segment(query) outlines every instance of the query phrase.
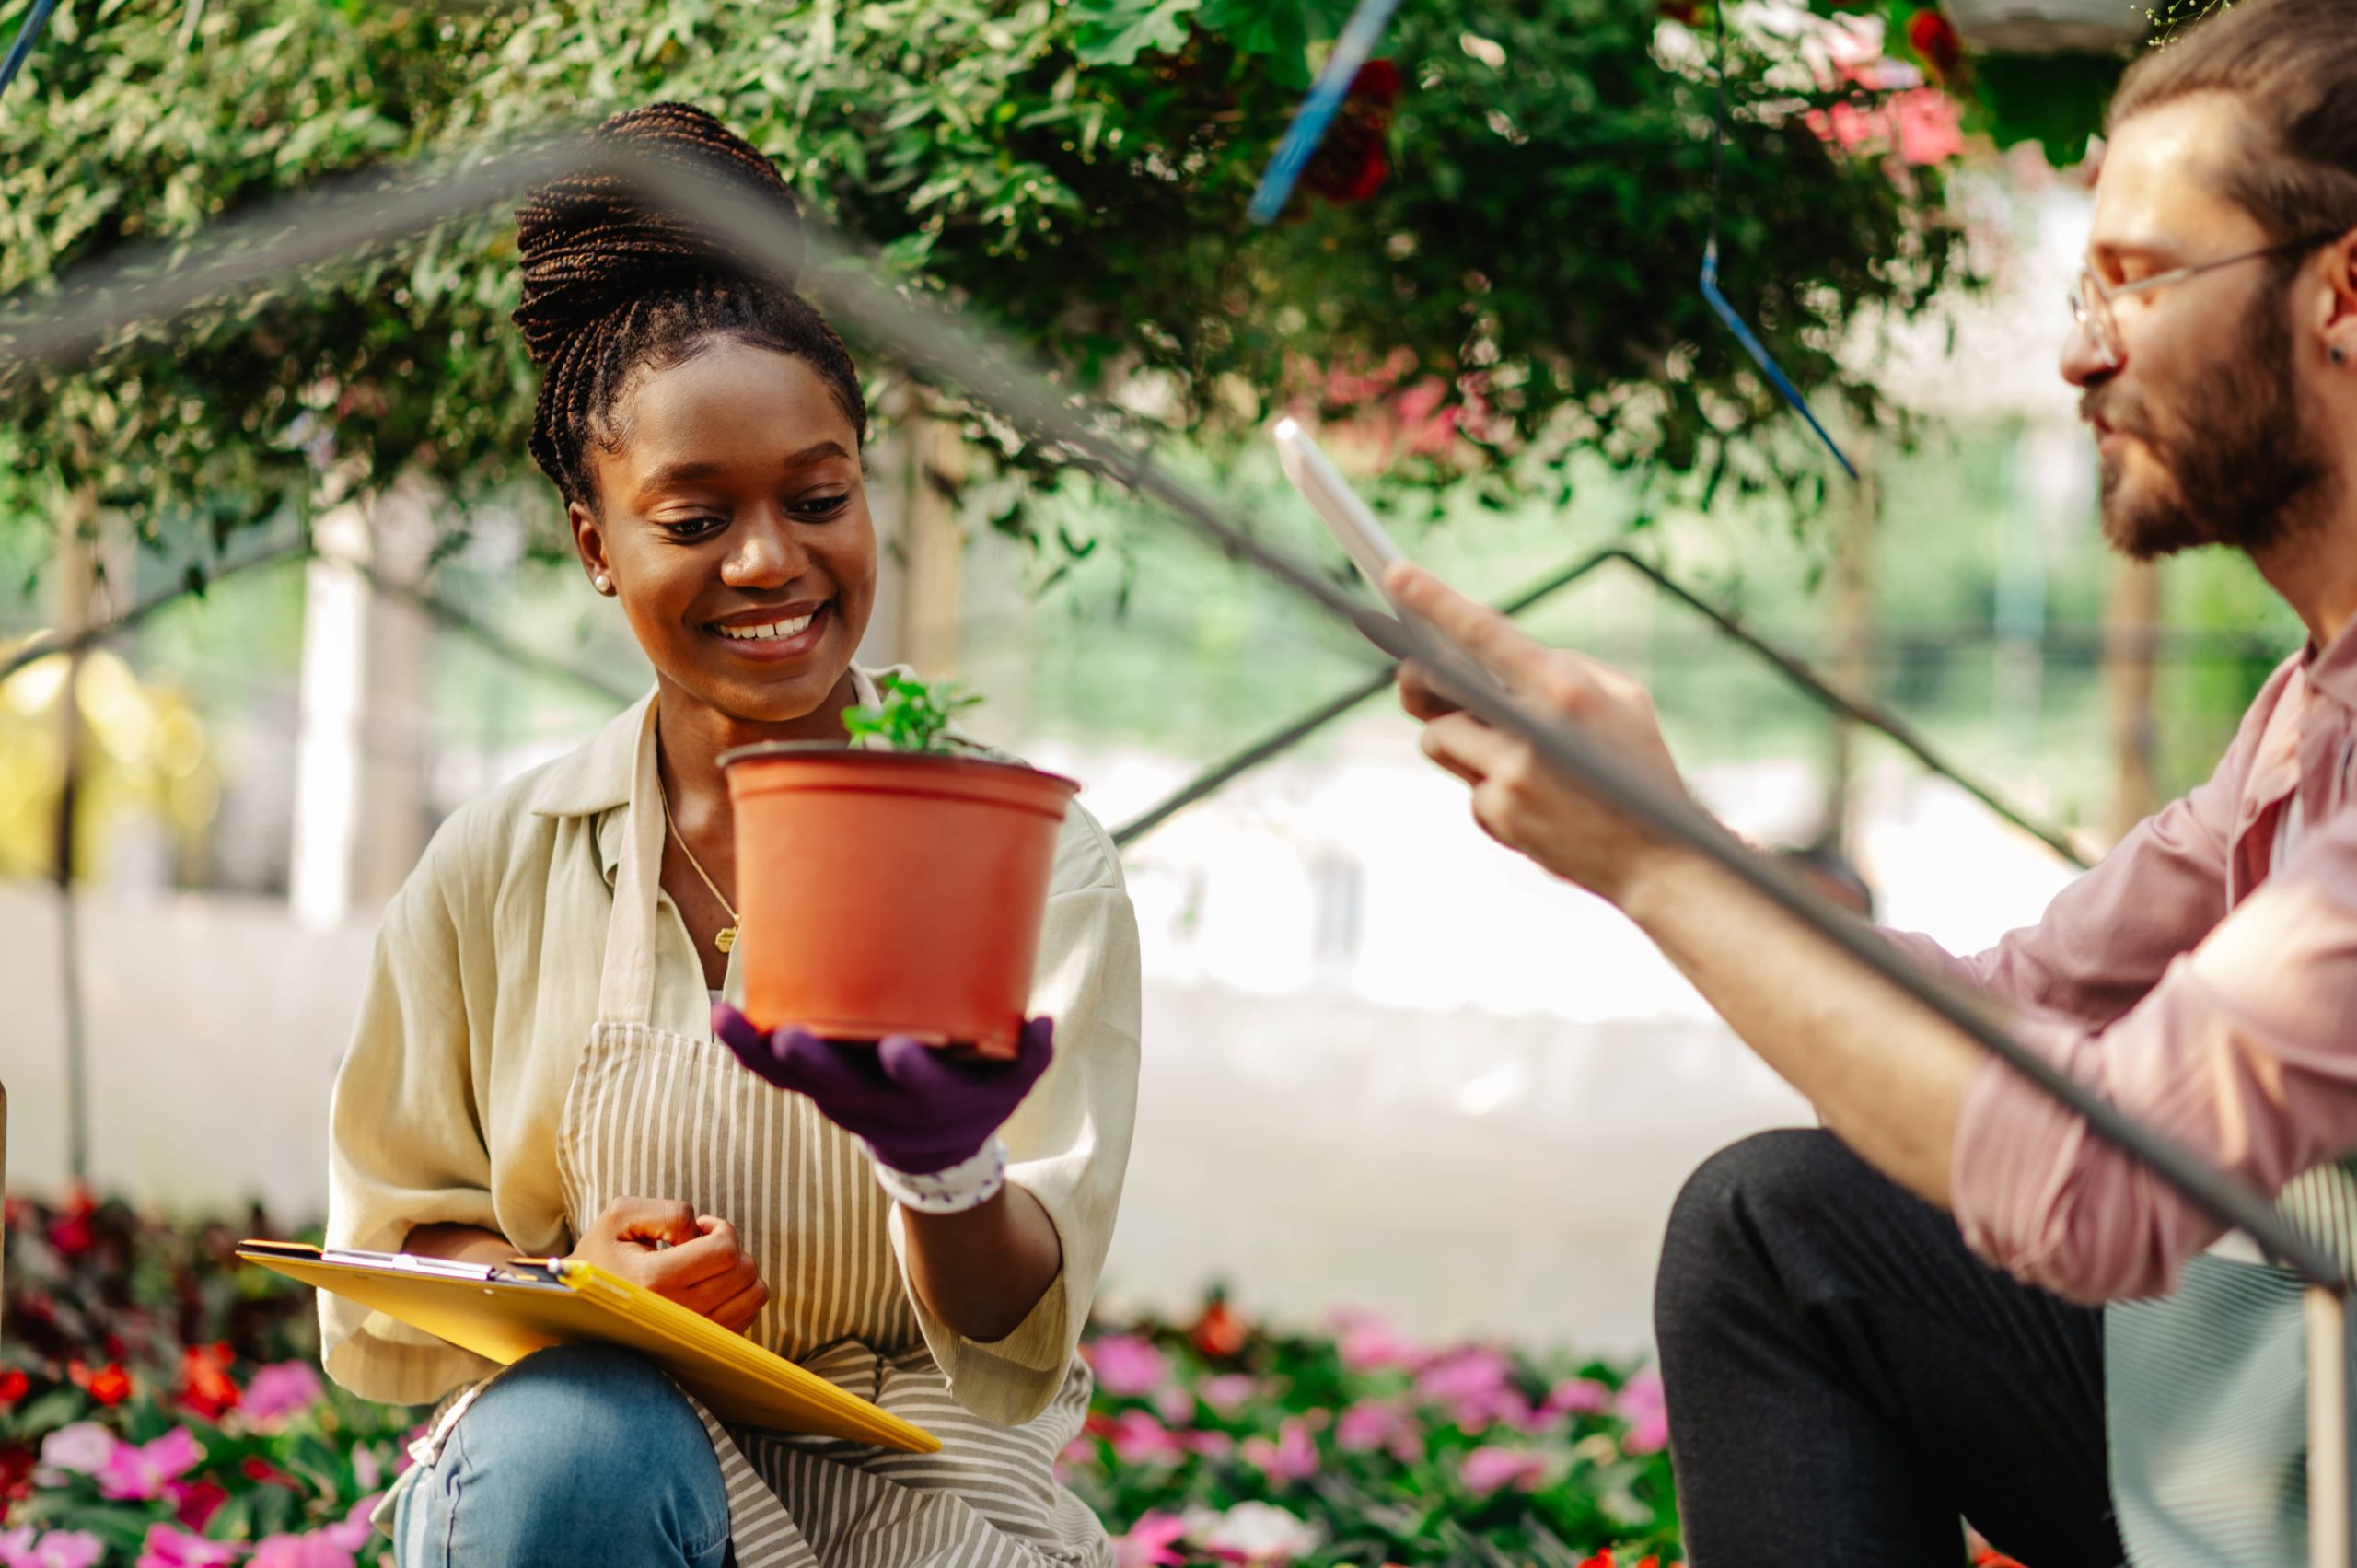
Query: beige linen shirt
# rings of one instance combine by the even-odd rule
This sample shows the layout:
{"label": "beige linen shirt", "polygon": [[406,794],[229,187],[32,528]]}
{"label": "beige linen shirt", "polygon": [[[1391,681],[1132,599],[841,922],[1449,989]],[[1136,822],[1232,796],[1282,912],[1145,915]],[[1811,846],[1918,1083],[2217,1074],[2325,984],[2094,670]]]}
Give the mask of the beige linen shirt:
{"label": "beige linen shirt", "polygon": [[[555,1156],[561,1112],[597,1012],[600,968],[634,768],[649,697],[613,720],[579,749],[470,802],[445,823],[385,914],[353,1043],[337,1076],[331,1112],[328,1246],[396,1251],[414,1225],[453,1222],[497,1230],[528,1255],[564,1254],[575,1243]],[[1102,827],[1075,804],[1059,836],[1031,1006],[1057,1020],[1057,1059],[1002,1132],[1010,1155],[1009,1178],[1039,1198],[1062,1245],[1062,1272],[1024,1322],[1002,1341],[978,1344],[942,1324],[909,1289],[923,1337],[960,1403],[976,1414],[1010,1426],[1036,1417],[1063,1383],[1093,1298],[1114,1222],[1133,1125],[1141,987],[1136,927],[1114,850]],[[325,1368],[339,1383],[367,1399],[424,1403],[491,1371],[490,1364],[356,1303],[320,1294]],[[710,998],[691,939],[667,895],[659,902],[654,1025],[683,1035],[708,1036]],[[897,1256],[905,1243],[896,1210],[891,1237]],[[873,682],[856,671],[863,700],[873,700]],[[727,991],[737,993],[733,954]]]}

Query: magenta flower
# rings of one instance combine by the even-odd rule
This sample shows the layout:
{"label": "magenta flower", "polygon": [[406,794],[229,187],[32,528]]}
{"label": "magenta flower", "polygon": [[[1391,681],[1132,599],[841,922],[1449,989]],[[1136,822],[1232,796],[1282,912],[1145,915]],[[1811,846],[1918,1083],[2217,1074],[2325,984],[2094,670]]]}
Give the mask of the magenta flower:
{"label": "magenta flower", "polygon": [[59,1485],[65,1474],[95,1475],[104,1469],[121,1441],[113,1434],[95,1422],[77,1422],[57,1429],[43,1439],[34,1478],[37,1484]]}
{"label": "magenta flower", "polygon": [[1469,1347],[1448,1353],[1427,1365],[1415,1380],[1416,1397],[1445,1409],[1460,1429],[1471,1434],[1504,1422],[1522,1428],[1529,1423],[1530,1407],[1513,1385],[1513,1366],[1506,1355],[1486,1347]]}
{"label": "magenta flower", "polygon": [[1242,1460],[1258,1469],[1271,1482],[1280,1485],[1306,1480],[1318,1473],[1320,1458],[1306,1423],[1298,1418],[1284,1420],[1274,1443],[1264,1437],[1248,1438],[1240,1446]]}
{"label": "magenta flower", "polygon": [[1387,1451],[1403,1463],[1412,1462],[1423,1453],[1422,1430],[1410,1415],[1391,1406],[1372,1400],[1354,1404],[1343,1411],[1336,1426],[1336,1446],[1346,1452]]}
{"label": "magenta flower", "polygon": [[61,1530],[37,1536],[33,1527],[26,1526],[0,1534],[0,1568],[94,1568],[103,1554],[103,1547],[99,1538],[86,1531]]}
{"label": "magenta flower", "polygon": [[1475,1496],[1487,1496],[1511,1485],[1523,1492],[1534,1491],[1544,1480],[1544,1459],[1536,1453],[1485,1445],[1466,1455],[1459,1466],[1459,1481]]}
{"label": "magenta flower", "polygon": [[118,1444],[97,1477],[100,1494],[114,1501],[151,1501],[165,1495],[169,1484],[193,1468],[203,1457],[203,1449],[188,1428],[179,1427],[145,1445]]}
{"label": "magenta flower", "polygon": [[308,1409],[321,1398],[323,1391],[319,1375],[307,1361],[289,1361],[262,1366],[251,1376],[239,1404],[248,1419],[258,1423],[285,1418]]}
{"label": "magenta flower", "polygon": [[299,1534],[277,1534],[266,1538],[257,1544],[246,1568],[354,1568],[354,1552],[329,1535],[329,1529]]}
{"label": "magenta flower", "polygon": [[1172,1547],[1188,1533],[1187,1521],[1178,1516],[1151,1510],[1142,1516],[1126,1534],[1114,1538],[1112,1545],[1115,1568],[1178,1568],[1186,1559]]}
{"label": "magenta flower", "polygon": [[1114,1419],[1106,1435],[1117,1458],[1124,1463],[1148,1463],[1183,1458],[1187,1452],[1185,1445],[1148,1411],[1126,1411]]}
{"label": "magenta flower", "polygon": [[237,1562],[247,1549],[239,1543],[215,1540],[162,1524],[151,1525],[134,1568],[226,1568]]}
{"label": "magenta flower", "polygon": [[1183,1442],[1186,1447],[1197,1456],[1217,1459],[1225,1458],[1234,1454],[1237,1446],[1236,1439],[1229,1434],[1213,1430],[1190,1431],[1183,1435]]}
{"label": "magenta flower", "polygon": [[1149,1341],[1136,1335],[1111,1335],[1098,1339],[1089,1346],[1086,1354],[1094,1371],[1098,1387],[1106,1393],[1116,1397],[1140,1397],[1155,1389],[1168,1377],[1167,1358]]}
{"label": "magenta flower", "polygon": [[1232,1416],[1260,1395],[1260,1380],[1248,1374],[1221,1374],[1204,1377],[1196,1385],[1196,1395],[1211,1409],[1223,1416]]}
{"label": "magenta flower", "polygon": [[1668,1445],[1668,1428],[1662,1380],[1657,1372],[1648,1369],[1631,1377],[1620,1392],[1613,1412],[1630,1423],[1622,1446],[1631,1455],[1645,1455],[1659,1452]]}

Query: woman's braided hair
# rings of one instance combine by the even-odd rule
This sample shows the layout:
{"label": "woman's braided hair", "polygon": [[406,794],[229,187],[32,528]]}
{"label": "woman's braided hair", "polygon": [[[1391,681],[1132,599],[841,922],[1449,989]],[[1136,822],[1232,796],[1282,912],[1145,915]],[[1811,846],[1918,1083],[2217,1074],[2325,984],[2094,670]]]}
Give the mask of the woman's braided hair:
{"label": "woman's braided hair", "polygon": [[[681,363],[714,337],[729,337],[805,360],[824,378],[864,443],[868,416],[857,371],[839,335],[809,303],[693,220],[648,204],[616,175],[594,173],[560,178],[530,194],[517,213],[523,296],[513,317],[542,377],[529,443],[531,453],[567,501],[596,508],[595,487],[585,455],[591,441],[610,453],[621,443],[612,412],[636,374]],[[718,180],[798,214],[794,196],[765,157],[702,110],[677,103],[660,103],[609,118],[595,134],[698,180]],[[799,251],[784,263],[787,277],[799,266]]]}

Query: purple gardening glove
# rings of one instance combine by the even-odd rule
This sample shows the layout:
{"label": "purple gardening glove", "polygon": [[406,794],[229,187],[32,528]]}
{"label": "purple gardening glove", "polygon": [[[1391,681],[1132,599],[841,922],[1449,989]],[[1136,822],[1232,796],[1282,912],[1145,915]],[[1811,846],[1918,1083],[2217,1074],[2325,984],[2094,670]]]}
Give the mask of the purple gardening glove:
{"label": "purple gardening glove", "polygon": [[791,1026],[766,1036],[735,1007],[719,1002],[713,1008],[714,1030],[743,1064],[775,1086],[807,1095],[831,1121],[865,1141],[878,1162],[910,1175],[931,1175],[973,1158],[1005,1121],[1053,1060],[1052,1018],[1032,1018],[1024,1025],[1014,1061],[993,1062],[958,1058],[907,1036],[889,1036],[877,1043],[830,1041]]}

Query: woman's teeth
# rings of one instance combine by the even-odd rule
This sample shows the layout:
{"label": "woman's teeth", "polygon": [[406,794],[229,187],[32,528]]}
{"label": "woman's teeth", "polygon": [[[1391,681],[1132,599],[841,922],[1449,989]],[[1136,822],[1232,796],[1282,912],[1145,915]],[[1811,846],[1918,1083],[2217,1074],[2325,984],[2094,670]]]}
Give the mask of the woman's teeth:
{"label": "woman's teeth", "polygon": [[798,617],[750,626],[717,626],[714,629],[722,636],[733,640],[783,640],[797,635],[807,628],[815,617],[815,611]]}

